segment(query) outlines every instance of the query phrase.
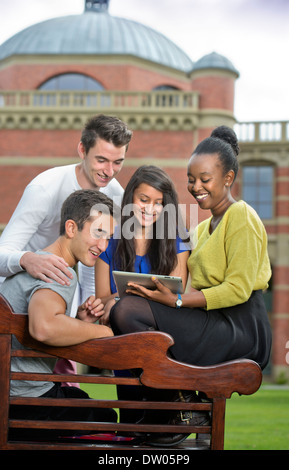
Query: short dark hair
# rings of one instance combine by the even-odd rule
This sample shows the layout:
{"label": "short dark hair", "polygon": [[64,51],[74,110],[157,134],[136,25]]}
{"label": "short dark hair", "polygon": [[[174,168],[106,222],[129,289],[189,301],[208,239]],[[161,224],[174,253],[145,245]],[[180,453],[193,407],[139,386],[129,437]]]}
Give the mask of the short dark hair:
{"label": "short dark hair", "polygon": [[114,214],[114,208],[113,201],[106,195],[98,191],[90,189],[85,190],[79,190],[74,192],[67,197],[62,206],[61,212],[60,231],[60,235],[65,235],[65,225],[66,221],[71,219],[76,223],[79,230],[83,230],[84,223],[90,219],[91,210],[95,205],[97,210],[105,209],[105,212],[110,214],[112,217]]}
{"label": "short dark hair", "polygon": [[84,147],[86,153],[94,146],[96,142],[99,138],[104,140],[112,144],[117,147],[121,147],[126,146],[126,151],[132,136],[132,131],[128,129],[127,124],[122,121],[118,118],[113,116],[108,116],[100,114],[90,118],[86,123],[84,128],[82,132],[81,141]]}

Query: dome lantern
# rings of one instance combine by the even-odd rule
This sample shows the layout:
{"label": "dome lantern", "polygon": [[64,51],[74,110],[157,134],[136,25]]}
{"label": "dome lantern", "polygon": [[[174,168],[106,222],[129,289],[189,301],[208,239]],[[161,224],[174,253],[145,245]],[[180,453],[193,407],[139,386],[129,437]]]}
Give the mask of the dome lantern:
{"label": "dome lantern", "polygon": [[85,0],[85,11],[89,11],[89,12],[93,11],[98,12],[104,12],[108,11],[109,1],[110,0]]}

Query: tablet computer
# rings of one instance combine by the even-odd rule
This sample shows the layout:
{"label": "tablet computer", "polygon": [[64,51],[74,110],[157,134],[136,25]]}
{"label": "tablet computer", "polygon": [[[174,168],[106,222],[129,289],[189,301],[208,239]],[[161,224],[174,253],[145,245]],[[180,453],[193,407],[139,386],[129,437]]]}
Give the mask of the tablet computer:
{"label": "tablet computer", "polygon": [[151,278],[153,276],[157,277],[160,282],[167,287],[174,293],[183,293],[183,288],[182,281],[181,277],[168,276],[164,275],[150,274],[139,273],[118,271],[113,271],[112,273],[117,289],[119,297],[120,296],[124,295],[128,286],[127,285],[130,281],[141,285],[147,288],[151,289],[155,289],[155,285]]}

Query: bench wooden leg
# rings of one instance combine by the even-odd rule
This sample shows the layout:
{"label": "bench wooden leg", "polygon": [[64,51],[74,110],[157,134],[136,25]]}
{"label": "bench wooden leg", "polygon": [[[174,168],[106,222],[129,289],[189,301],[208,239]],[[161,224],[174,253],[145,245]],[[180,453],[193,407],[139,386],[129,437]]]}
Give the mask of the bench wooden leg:
{"label": "bench wooden leg", "polygon": [[10,371],[11,342],[11,335],[1,335],[0,342],[0,355],[1,359],[0,376],[1,403],[0,410],[0,449],[4,449],[7,448],[8,432],[9,407]]}
{"label": "bench wooden leg", "polygon": [[224,450],[224,442],[225,420],[225,416],[226,398],[213,398],[212,419],[212,431],[211,446],[211,450]]}

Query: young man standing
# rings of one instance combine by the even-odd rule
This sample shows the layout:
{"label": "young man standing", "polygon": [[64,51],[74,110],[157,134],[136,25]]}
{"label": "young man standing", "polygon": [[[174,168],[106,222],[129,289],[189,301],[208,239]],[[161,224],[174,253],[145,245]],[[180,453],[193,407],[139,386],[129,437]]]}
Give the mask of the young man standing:
{"label": "young man standing", "polygon": [[[119,203],[122,197],[123,188],[114,178],[121,170],[132,134],[125,123],[116,117],[101,115],[97,115],[88,120],[82,132],[81,140],[78,145],[78,152],[81,162],[76,164],[52,168],[40,174],[31,181],[26,188],[20,201],[0,238],[0,277],[0,284],[7,277],[24,270],[34,277],[49,283],[54,280],[63,285],[70,284],[72,275],[63,257],[53,254],[40,254],[36,251],[54,242],[58,235],[61,205],[68,195],[77,190],[84,189],[92,189],[102,192]],[[94,269],[79,263],[78,270],[78,284],[73,304],[71,308],[71,315],[75,316],[77,307],[90,293],[94,293]],[[75,366],[73,362],[61,359],[57,365],[58,373],[75,370]]]}
{"label": "young man standing", "polygon": [[[79,261],[88,266],[93,267],[99,254],[105,250],[114,230],[113,203],[111,199],[99,192],[91,190],[79,190],[71,194],[62,205],[60,228],[60,236],[49,246],[37,253],[42,256],[49,254],[63,258],[71,275],[71,283],[62,285],[56,281],[47,282],[33,277],[25,270],[15,275],[7,277],[0,288],[0,292],[11,305],[14,311],[18,313],[28,313],[29,319],[29,332],[34,339],[52,346],[65,346],[72,345],[96,338],[114,336],[110,328],[95,323],[98,317],[103,314],[103,305],[100,300],[92,296],[83,303],[78,309],[76,318],[71,318],[69,314],[77,282],[76,273],[72,268]],[[34,419],[46,418],[59,420],[74,419],[76,414],[77,418],[83,420],[117,421],[114,410],[102,410],[59,408],[19,407],[15,406],[11,412],[11,417],[27,417]],[[83,391],[75,387],[63,387],[58,383],[54,386],[49,382],[11,381],[11,396],[17,396],[72,397],[88,397]],[[51,373],[55,364],[55,358],[29,358],[13,357],[11,367],[12,371]],[[25,349],[13,336],[12,347],[15,349]]]}
{"label": "young man standing", "polygon": [[[124,122],[115,117],[102,115],[98,115],[91,118],[87,123],[82,133],[81,140],[78,145],[78,153],[81,159],[80,163],[50,169],[40,174],[28,184],[18,205],[4,231],[0,239],[0,276],[7,277],[26,269],[33,277],[50,282],[54,280],[62,284],[70,283],[71,275],[63,258],[55,255],[42,255],[34,253],[39,249],[52,243],[58,237],[60,210],[63,202],[69,194],[80,189],[95,189],[120,202],[123,194],[123,187],[114,179],[121,169],[132,134]],[[82,281],[80,272],[80,285],[82,288]],[[94,275],[93,270],[90,275]]]}

